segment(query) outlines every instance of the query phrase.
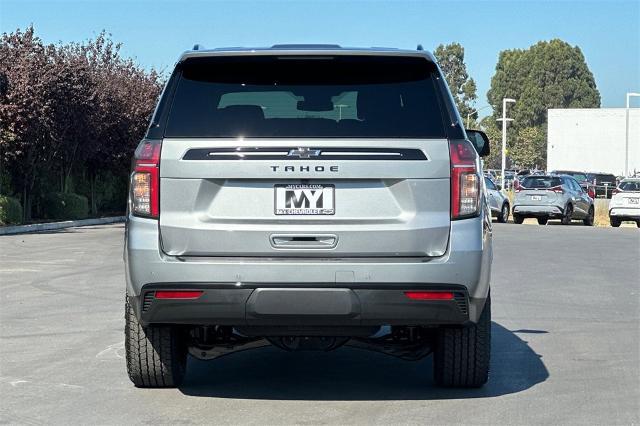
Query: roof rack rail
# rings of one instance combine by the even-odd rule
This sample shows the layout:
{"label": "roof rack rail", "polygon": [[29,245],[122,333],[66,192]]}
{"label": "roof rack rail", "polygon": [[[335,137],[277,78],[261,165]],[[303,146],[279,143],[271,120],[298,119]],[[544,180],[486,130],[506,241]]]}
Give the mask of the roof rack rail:
{"label": "roof rack rail", "polygon": [[201,44],[196,44],[194,45],[192,50],[203,50],[204,48],[205,47]]}
{"label": "roof rack rail", "polygon": [[421,51],[425,50],[424,49],[422,45],[423,44],[418,44],[416,50]]}
{"label": "roof rack rail", "polygon": [[271,46],[271,48],[276,49],[340,49],[342,46],[335,44],[276,44]]}

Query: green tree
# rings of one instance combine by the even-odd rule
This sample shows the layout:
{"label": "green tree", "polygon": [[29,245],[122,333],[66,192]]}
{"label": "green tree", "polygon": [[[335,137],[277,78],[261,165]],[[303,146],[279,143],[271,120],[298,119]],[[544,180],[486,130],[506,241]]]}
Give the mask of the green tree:
{"label": "green tree", "polygon": [[494,110],[490,125],[494,127],[495,120],[502,115],[502,99],[506,97],[516,99],[517,103],[509,105],[508,116],[515,120],[509,124],[507,145],[509,150],[509,156],[519,167],[546,166],[546,137],[547,109],[552,108],[598,108],[600,104],[600,95],[593,76],[579,47],[570,45],[562,40],[555,39],[550,41],[541,41],[525,50],[517,49],[501,51],[487,97]]}
{"label": "green tree", "polygon": [[517,103],[509,107],[509,116],[515,119],[514,126],[521,128],[546,125],[548,108],[598,108],[600,104],[600,95],[593,76],[579,47],[574,47],[559,39],[549,41],[541,41],[525,50],[516,49],[502,51],[499,55],[496,71],[491,81],[491,87],[487,94],[488,99],[494,110],[495,118],[502,114],[502,98],[507,97],[516,99]]}
{"label": "green tree", "polygon": [[546,164],[545,151],[545,136],[539,127],[527,127],[519,130],[515,138],[515,142],[509,152],[509,156],[512,162],[519,168],[539,168]]}
{"label": "green tree", "polygon": [[483,158],[485,169],[499,169],[501,166],[501,132],[495,124],[492,117],[488,116],[481,120],[480,126],[486,133],[490,141],[490,153],[487,157]]}
{"label": "green tree", "polygon": [[[473,105],[477,98],[475,81],[468,74],[464,60],[464,48],[458,43],[452,43],[447,45],[440,44],[435,50],[434,54],[444,74],[461,116],[464,120],[474,109]],[[475,120],[478,116],[474,112],[471,116]]]}

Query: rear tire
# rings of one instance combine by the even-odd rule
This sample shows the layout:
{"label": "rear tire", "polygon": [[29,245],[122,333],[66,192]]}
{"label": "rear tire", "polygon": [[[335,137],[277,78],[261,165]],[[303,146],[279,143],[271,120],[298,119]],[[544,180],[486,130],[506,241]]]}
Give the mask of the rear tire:
{"label": "rear tire", "polygon": [[538,224],[541,225],[546,225],[548,221],[548,218],[546,217],[538,217],[537,220]]}
{"label": "rear tire", "polygon": [[589,209],[589,211],[587,217],[583,220],[583,224],[586,226],[593,226],[594,222],[595,212],[594,213],[594,208],[592,205]]}
{"label": "rear tire", "polygon": [[497,216],[497,221],[500,223],[505,223],[508,221],[509,215],[509,204],[505,202],[502,206],[501,211]]}
{"label": "rear tire", "polygon": [[513,217],[514,223],[518,224],[522,224],[524,220],[524,217],[518,214],[515,214],[514,212]]}
{"label": "rear tire", "polygon": [[560,222],[564,225],[570,225],[572,220],[573,210],[572,204],[568,204],[566,208],[565,207],[565,212]]}
{"label": "rear tire", "polygon": [[184,378],[186,368],[187,346],[178,328],[174,326],[150,326],[144,327],[140,324],[127,296],[125,308],[125,348],[127,371],[130,379],[136,387],[149,388],[169,388],[179,386]]}
{"label": "rear tire", "polygon": [[477,324],[464,327],[443,327],[438,330],[433,364],[434,372],[434,379],[437,385],[447,387],[475,388],[484,385],[488,379],[490,364],[491,338],[491,301],[489,295]]}
{"label": "rear tire", "polygon": [[619,227],[621,224],[621,220],[617,218],[611,217],[610,218],[610,223],[612,227]]}

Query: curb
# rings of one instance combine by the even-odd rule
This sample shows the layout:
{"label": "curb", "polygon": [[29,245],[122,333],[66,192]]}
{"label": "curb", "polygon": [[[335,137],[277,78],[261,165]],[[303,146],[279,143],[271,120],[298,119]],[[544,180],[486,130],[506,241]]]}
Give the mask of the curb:
{"label": "curb", "polygon": [[125,216],[118,216],[116,217],[110,217],[100,218],[69,221],[45,223],[26,225],[0,227],[0,235],[8,235],[38,232],[76,227],[107,224],[124,222],[126,218]]}

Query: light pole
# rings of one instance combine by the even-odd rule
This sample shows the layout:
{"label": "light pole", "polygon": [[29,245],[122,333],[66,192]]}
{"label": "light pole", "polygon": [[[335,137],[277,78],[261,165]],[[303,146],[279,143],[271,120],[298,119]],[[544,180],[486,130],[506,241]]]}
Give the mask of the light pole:
{"label": "light pole", "polygon": [[466,128],[469,128],[470,122],[470,116],[473,114],[483,110],[491,107],[491,105],[487,105],[478,109],[475,109],[467,113],[467,123]]}
{"label": "light pole", "polygon": [[513,119],[506,118],[506,111],[507,103],[515,103],[516,100],[509,98],[503,98],[502,113],[502,118],[496,121],[502,121],[502,142],[501,165],[501,186],[503,190],[505,187],[505,174],[506,152],[506,129],[507,121],[513,121]]}
{"label": "light pole", "polygon": [[628,170],[629,150],[629,139],[630,127],[629,123],[630,109],[630,98],[634,96],[636,97],[640,97],[640,93],[635,93],[631,92],[626,94],[626,119],[625,124],[626,122],[625,145],[625,167],[624,172],[626,178],[629,174]]}

